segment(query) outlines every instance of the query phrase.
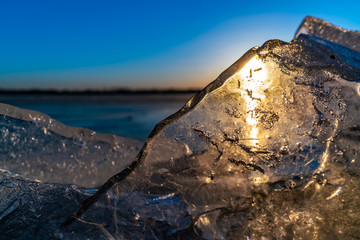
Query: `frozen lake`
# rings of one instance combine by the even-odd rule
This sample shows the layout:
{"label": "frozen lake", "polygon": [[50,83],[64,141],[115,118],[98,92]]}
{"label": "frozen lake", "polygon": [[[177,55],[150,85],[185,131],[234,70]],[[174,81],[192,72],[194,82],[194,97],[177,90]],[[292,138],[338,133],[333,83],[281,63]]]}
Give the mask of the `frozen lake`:
{"label": "frozen lake", "polygon": [[192,95],[191,93],[182,94],[129,94],[107,95],[43,95],[0,95],[0,102],[9,104],[26,109],[35,110],[49,115],[53,118],[69,126],[88,128],[100,133],[109,133],[144,141],[158,122],[174,113],[180,109]]}

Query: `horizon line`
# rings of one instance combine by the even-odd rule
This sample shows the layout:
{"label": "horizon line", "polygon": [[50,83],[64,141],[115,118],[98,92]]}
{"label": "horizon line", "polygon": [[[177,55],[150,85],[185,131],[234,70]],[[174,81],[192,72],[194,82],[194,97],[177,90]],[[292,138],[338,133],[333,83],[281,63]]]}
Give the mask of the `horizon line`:
{"label": "horizon line", "polygon": [[174,88],[162,89],[155,88],[145,89],[119,88],[109,89],[50,89],[52,88],[46,89],[40,89],[36,88],[28,89],[0,89],[0,94],[15,95],[22,95],[20,94],[27,95],[36,94],[43,95],[47,94],[56,95],[79,95],[77,94],[88,95],[94,94],[96,95],[109,94],[113,95],[114,94],[171,94],[192,93],[196,93],[202,90],[197,88],[179,89]]}

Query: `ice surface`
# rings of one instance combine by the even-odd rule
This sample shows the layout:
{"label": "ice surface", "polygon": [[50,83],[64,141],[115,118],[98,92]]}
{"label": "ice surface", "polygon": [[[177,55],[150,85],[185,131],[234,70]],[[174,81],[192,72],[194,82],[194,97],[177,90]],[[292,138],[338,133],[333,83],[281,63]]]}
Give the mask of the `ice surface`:
{"label": "ice surface", "polygon": [[[289,43],[271,39],[262,46],[251,49],[176,113],[158,124],[148,139],[140,153],[129,166],[108,180],[98,191],[80,205],[76,202],[87,196],[89,190],[69,186],[49,185],[22,180],[5,173],[3,179],[12,182],[6,190],[0,191],[1,197],[24,192],[23,202],[29,202],[26,197],[31,193],[34,199],[45,199],[43,205],[53,207],[49,202],[55,202],[57,198],[62,199],[64,211],[79,207],[55,232],[54,226],[60,221],[53,220],[51,224],[40,224],[54,219],[57,213],[63,221],[63,211],[49,212],[45,222],[42,215],[34,221],[34,212],[44,213],[35,206],[28,216],[33,224],[25,228],[36,227],[27,236],[41,237],[50,236],[66,239],[301,239],[359,239],[360,201],[359,175],[360,159],[360,53],[340,45],[333,39],[323,39],[316,35],[299,34],[296,39]],[[1,210],[1,233],[10,238],[14,233],[6,226],[20,221],[13,208],[26,213],[15,200],[9,200]],[[21,181],[25,181],[24,190],[18,190]],[[64,192],[76,195],[65,198]],[[41,189],[49,190],[43,195]]]}
{"label": "ice surface", "polygon": [[360,32],[358,31],[346,30],[331,24],[321,19],[309,16],[307,16],[303,21],[299,27],[295,35],[296,39],[300,34],[304,34],[313,35],[328,41],[334,42],[341,45],[349,48],[356,51],[360,51]]}
{"label": "ice surface", "polygon": [[44,114],[33,111],[21,109],[5,104],[0,104],[0,142],[1,146],[0,155],[0,168],[33,180],[38,180],[53,183],[74,184],[86,187],[100,187],[109,177],[122,170],[129,165],[141,148],[142,143],[138,141],[109,134],[100,134],[90,130],[71,127],[66,126]]}

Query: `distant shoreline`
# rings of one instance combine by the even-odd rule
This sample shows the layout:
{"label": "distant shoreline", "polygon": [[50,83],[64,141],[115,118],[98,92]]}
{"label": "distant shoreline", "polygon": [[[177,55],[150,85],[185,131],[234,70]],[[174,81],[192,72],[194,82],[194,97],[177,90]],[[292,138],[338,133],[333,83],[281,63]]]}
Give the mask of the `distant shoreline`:
{"label": "distant shoreline", "polygon": [[57,90],[53,89],[47,90],[38,89],[24,90],[8,90],[0,89],[0,94],[13,95],[120,95],[118,94],[127,95],[142,95],[157,94],[161,95],[166,94],[192,94],[200,92],[200,89],[189,89],[183,90],[167,89],[163,90],[155,89],[141,89],[137,90],[127,89],[123,89],[101,90],[91,90],[93,89],[85,90]]}

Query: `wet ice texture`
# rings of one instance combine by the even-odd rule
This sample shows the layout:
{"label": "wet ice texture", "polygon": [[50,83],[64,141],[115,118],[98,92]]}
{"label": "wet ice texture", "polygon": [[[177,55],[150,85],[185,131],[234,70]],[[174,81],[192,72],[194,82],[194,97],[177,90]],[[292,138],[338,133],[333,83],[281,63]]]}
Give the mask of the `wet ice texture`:
{"label": "wet ice texture", "polygon": [[[165,238],[212,239],[347,239],[360,238],[358,224],[360,220],[359,182],[360,120],[359,94],[360,82],[360,54],[335,42],[341,41],[345,45],[349,42],[346,31],[338,31],[338,38],[325,40],[313,35],[300,35],[290,43],[274,40],[269,41],[259,48],[254,48],[249,51],[181,109],[178,113],[159,123],[145,145],[142,153],[129,168],[108,181],[96,195],[81,206],[78,212],[64,224],[59,231],[67,238],[85,236],[91,228],[91,236],[113,239]],[[319,20],[317,27],[332,32],[339,29]]]}
{"label": "wet ice texture", "polygon": [[[82,203],[78,211],[61,226],[56,233],[56,237],[67,239],[162,239],[166,238],[185,239],[360,239],[358,224],[360,220],[359,182],[360,120],[359,94],[360,72],[360,53],[337,44],[335,40],[327,41],[316,35],[302,35],[289,43],[273,39],[260,47],[251,49],[198,95],[193,98],[178,112],[158,124],[146,142],[141,152],[131,165],[107,181],[96,194]],[[7,214],[1,231],[9,222],[20,221],[11,214]],[[68,187],[52,186],[57,190],[75,192]],[[12,204],[8,204],[2,212],[10,212]],[[37,200],[39,191],[36,187],[32,192]],[[86,195],[82,189],[81,194],[73,199],[81,199]],[[78,204],[68,203],[69,209]],[[36,237],[37,231],[30,232]],[[11,186],[5,193],[15,188]]]}
{"label": "wet ice texture", "polygon": [[5,171],[0,171],[0,239],[5,240],[11,240],[16,239],[20,240],[37,239],[48,239],[54,235],[55,229],[65,220],[69,213],[78,207],[80,203],[93,194],[94,190],[81,188],[74,185],[64,185],[48,184],[33,181],[12,175]]}
{"label": "wet ice texture", "polygon": [[141,142],[108,134],[100,134],[90,130],[71,127],[66,126],[44,114],[38,112],[21,109],[5,104],[0,104],[0,169],[4,169],[32,180],[38,180],[51,183],[74,184],[85,187],[99,187],[110,177],[116,173],[124,169],[138,153],[141,147]]}

